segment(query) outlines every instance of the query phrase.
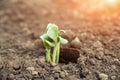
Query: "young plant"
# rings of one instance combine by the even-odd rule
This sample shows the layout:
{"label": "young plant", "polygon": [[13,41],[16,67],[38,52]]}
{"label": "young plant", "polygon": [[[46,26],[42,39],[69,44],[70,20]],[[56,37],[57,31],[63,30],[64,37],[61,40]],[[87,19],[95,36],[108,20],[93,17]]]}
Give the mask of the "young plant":
{"label": "young plant", "polygon": [[[65,39],[60,36],[60,32],[66,32],[63,30],[59,30],[57,25],[49,23],[47,26],[45,33],[41,36],[39,37],[42,39],[44,46],[46,50],[46,61],[49,62],[59,63],[60,49],[60,44],[67,44],[68,42],[69,41]],[[51,50],[53,47],[53,52],[51,55]]]}

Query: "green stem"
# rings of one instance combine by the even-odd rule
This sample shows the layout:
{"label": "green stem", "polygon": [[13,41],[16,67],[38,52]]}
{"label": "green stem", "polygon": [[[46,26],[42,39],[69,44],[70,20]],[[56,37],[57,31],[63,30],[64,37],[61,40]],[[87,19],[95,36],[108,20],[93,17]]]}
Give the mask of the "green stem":
{"label": "green stem", "polygon": [[57,51],[56,55],[57,53],[56,57],[56,61],[57,65],[59,62],[60,50],[60,41],[57,45]]}
{"label": "green stem", "polygon": [[56,55],[57,49],[57,43],[56,43],[54,48],[52,58],[52,62],[56,63],[54,62],[56,62],[56,58],[57,54]]}
{"label": "green stem", "polygon": [[51,49],[46,49],[47,53],[46,51],[46,58],[47,62],[51,62],[50,50]]}

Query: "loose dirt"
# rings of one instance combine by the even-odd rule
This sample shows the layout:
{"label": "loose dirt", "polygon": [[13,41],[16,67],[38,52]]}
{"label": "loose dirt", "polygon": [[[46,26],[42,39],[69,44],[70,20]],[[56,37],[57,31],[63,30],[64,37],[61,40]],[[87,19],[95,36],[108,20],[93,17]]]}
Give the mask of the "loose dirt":
{"label": "loose dirt", "polygon": [[[52,0],[28,0],[30,1],[24,0],[0,0],[0,80],[120,80],[120,25],[119,20],[120,22],[120,16],[119,12],[114,11],[115,16],[111,15],[112,16],[109,16],[110,12],[104,14],[100,14],[96,15],[94,14],[98,12],[90,13],[88,13],[79,6],[78,3],[74,2],[71,0],[58,0],[60,1]],[[76,62],[74,63],[70,62],[66,63],[61,62],[57,65],[56,65],[52,63],[47,63],[45,60],[45,50],[39,37],[42,33],[44,33],[46,27],[48,23],[53,23],[57,24],[60,28],[61,29],[65,29],[66,33],[61,35],[70,41],[67,45],[63,45],[60,47],[65,48],[74,48],[78,50],[80,55]]]}

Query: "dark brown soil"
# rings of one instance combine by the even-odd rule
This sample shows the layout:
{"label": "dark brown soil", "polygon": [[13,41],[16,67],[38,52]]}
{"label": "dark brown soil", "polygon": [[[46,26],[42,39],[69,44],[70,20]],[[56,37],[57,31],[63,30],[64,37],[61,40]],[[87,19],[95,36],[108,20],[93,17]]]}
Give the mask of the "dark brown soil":
{"label": "dark brown soil", "polygon": [[[86,3],[83,1],[84,3],[79,4],[76,2],[71,1],[73,0],[0,0],[0,80],[120,80],[120,22],[120,12],[117,11],[119,10],[109,10],[106,12],[100,13],[99,11],[89,12],[89,10],[84,10],[79,6]],[[76,63],[74,63],[70,62],[66,64],[64,63],[60,63],[56,65],[52,63],[47,63],[45,60],[45,51],[42,45],[42,43],[39,37],[42,33],[44,33],[46,26],[49,23],[53,23],[58,24],[61,29],[65,29],[66,33],[61,35],[69,40],[69,42],[67,45],[61,46],[63,48],[74,48],[78,50],[79,50],[80,57],[78,58]],[[104,15],[104,19],[102,18]],[[95,14],[98,13],[97,15]]]}

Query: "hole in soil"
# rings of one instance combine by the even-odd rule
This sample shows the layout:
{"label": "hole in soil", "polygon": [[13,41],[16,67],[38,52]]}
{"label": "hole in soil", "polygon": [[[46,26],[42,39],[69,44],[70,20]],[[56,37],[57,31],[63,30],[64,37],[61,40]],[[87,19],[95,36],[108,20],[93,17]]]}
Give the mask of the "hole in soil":
{"label": "hole in soil", "polygon": [[61,48],[60,51],[61,51],[60,54],[60,63],[66,63],[66,64],[70,62],[75,63],[77,63],[77,59],[79,58],[79,50],[78,50],[74,48]]}

